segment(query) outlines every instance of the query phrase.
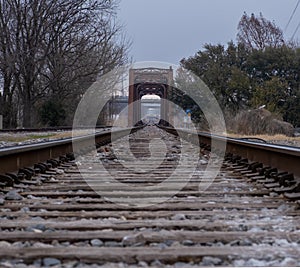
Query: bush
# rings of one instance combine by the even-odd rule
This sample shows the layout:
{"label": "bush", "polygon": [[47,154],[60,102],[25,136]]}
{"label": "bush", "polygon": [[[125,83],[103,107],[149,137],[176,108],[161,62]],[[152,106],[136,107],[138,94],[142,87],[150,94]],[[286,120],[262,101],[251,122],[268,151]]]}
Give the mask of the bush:
{"label": "bush", "polygon": [[288,136],[294,136],[294,130],[293,126],[289,123],[282,121],[282,119],[265,109],[256,109],[254,110],[242,111],[234,118],[232,126],[232,130],[236,133],[246,135],[251,135],[270,134],[268,135],[282,134]]}
{"label": "bush", "polygon": [[49,126],[53,127],[56,126],[60,126],[64,125],[66,116],[66,114],[65,110],[60,103],[52,100],[49,100],[44,103],[40,110],[40,117],[43,124]]}

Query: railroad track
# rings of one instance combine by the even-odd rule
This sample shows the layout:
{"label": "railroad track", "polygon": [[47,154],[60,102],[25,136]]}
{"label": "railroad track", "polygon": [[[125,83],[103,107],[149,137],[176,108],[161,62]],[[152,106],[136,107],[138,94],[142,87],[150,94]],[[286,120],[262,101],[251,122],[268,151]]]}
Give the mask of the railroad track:
{"label": "railroad track", "polygon": [[[273,167],[268,167],[258,161],[228,153],[217,176],[213,181],[204,176],[206,166],[210,158],[209,136],[202,136],[200,154],[192,133],[186,135],[188,141],[182,141],[176,136],[154,126],[147,126],[130,134],[128,138],[118,134],[120,138],[116,144],[109,144],[110,138],[107,132],[105,138],[99,136],[97,153],[86,151],[85,164],[70,154],[38,164],[30,169],[21,168],[20,172],[1,177],[3,185],[0,189],[0,267],[42,267],[46,266],[61,267],[93,267],[97,264],[112,267],[132,266],[136,267],[173,265],[177,267],[218,266],[300,266],[300,209],[297,200],[299,195],[297,177]],[[180,164],[180,158],[183,154],[186,160],[182,165],[187,165],[194,161],[193,156],[198,151],[197,165],[192,175],[189,169],[182,169],[180,176],[170,177]],[[121,167],[132,160],[128,154],[128,143],[132,153],[142,163]],[[104,169],[95,169],[95,158],[103,164]],[[209,187],[204,191],[199,191],[199,184],[208,183]],[[107,179],[108,174],[116,179],[112,181]],[[169,178],[168,185],[161,184]],[[162,150],[163,154],[154,154]]]}
{"label": "railroad track", "polygon": [[[63,126],[59,127],[52,127],[34,128],[22,128],[4,129],[0,129],[0,133],[13,133],[32,132],[42,132],[61,131],[72,131],[73,127],[71,126]],[[96,129],[110,128],[112,126],[103,126],[100,125],[96,126]],[[81,129],[87,129],[91,127],[86,126],[82,126]]]}

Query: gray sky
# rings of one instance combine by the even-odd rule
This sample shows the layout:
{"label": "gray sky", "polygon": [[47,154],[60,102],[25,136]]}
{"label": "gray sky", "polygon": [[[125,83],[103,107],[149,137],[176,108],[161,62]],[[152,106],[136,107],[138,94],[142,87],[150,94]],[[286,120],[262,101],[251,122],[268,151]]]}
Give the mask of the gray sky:
{"label": "gray sky", "polygon": [[[237,25],[245,10],[249,14],[262,12],[263,16],[273,21],[284,30],[293,11],[296,5],[298,0],[121,0],[118,15],[118,20],[123,24],[128,36],[132,41],[131,55],[134,61],[160,61],[178,64],[182,58],[191,56],[201,49],[205,43],[210,43],[215,44],[220,43],[225,44],[231,40],[236,41]],[[286,39],[290,39],[300,21],[300,4],[288,28],[284,32]],[[300,28],[294,38],[300,40]]]}

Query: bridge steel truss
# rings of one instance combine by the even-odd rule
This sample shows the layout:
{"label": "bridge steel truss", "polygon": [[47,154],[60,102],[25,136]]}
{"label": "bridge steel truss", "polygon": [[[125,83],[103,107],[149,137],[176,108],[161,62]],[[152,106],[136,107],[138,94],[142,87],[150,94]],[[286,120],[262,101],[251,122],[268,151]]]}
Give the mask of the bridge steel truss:
{"label": "bridge steel truss", "polygon": [[141,98],[145,95],[158,95],[161,99],[161,109],[160,113],[161,123],[164,125],[172,124],[172,118],[170,108],[168,104],[167,105],[168,93],[172,90],[173,80],[173,69],[170,67],[169,69],[153,68],[149,68],[129,69],[129,86],[128,109],[128,125],[131,126],[137,125],[141,119]]}

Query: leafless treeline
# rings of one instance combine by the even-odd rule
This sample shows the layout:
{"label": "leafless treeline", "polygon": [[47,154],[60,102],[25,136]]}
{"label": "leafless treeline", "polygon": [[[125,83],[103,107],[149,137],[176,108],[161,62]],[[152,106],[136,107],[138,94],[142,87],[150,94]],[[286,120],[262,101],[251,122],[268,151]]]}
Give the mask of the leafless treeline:
{"label": "leafless treeline", "polygon": [[122,29],[115,21],[115,13],[117,5],[116,0],[0,0],[0,75],[2,87],[2,93],[0,97],[0,114],[4,115],[4,127],[15,127],[19,118],[19,124],[25,127],[33,126],[41,119],[38,115],[43,107],[48,107],[45,111],[49,113],[56,112],[50,109],[52,105],[70,114],[78,102],[81,94],[95,79],[99,74],[104,73],[121,64],[127,60],[126,56],[129,45],[122,33]]}
{"label": "leafless treeline", "polygon": [[256,49],[263,50],[267,47],[271,47],[276,48],[283,46],[285,43],[282,30],[277,26],[276,26],[274,22],[270,21],[263,17],[261,12],[258,17],[253,14],[249,15],[244,13],[238,25],[238,31],[237,38],[238,42],[244,44],[246,48],[251,49]]}

